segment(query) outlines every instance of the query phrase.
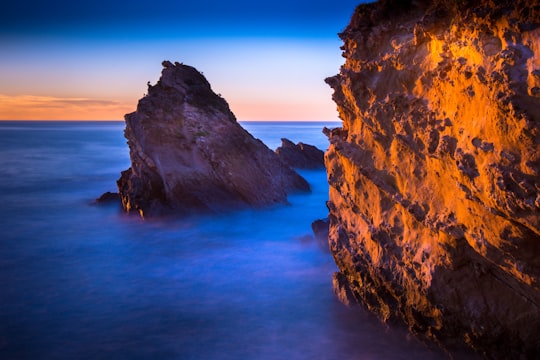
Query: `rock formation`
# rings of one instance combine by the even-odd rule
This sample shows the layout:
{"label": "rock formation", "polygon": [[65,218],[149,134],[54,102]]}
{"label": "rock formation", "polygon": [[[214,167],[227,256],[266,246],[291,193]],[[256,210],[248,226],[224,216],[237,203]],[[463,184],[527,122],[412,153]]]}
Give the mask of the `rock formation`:
{"label": "rock formation", "polygon": [[165,61],[161,77],[157,84],[148,86],[148,94],[139,100],[136,112],[125,115],[126,126],[125,133],[130,150],[131,168],[123,172],[117,183],[123,207],[128,212],[135,212],[143,216],[161,214],[198,212],[203,211],[223,211],[232,208],[249,206],[259,207],[286,202],[287,193],[294,191],[309,191],[309,186],[303,178],[279,160],[276,154],[259,140],[254,138],[238,124],[226,101],[220,96],[214,93],[205,77],[193,67]]}
{"label": "rock formation", "polygon": [[312,224],[312,231],[314,235],[316,241],[320,248],[326,252],[329,252],[328,242],[329,230],[329,218],[321,219],[315,220]]}
{"label": "rock formation", "polygon": [[434,1],[384,1],[359,6],[341,36],[345,60],[339,75],[328,79],[344,127],[327,131],[331,144],[325,156],[330,188],[330,247],[340,270],[334,278],[337,293],[350,295],[384,319],[402,319],[414,332],[426,334],[443,342],[459,338],[490,358],[531,358],[540,353],[540,4],[538,0],[488,1]]}
{"label": "rock formation", "polygon": [[324,162],[324,152],[312,145],[305,144],[301,142],[295,144],[291,141],[285,138],[281,138],[282,145],[275,150],[280,159],[291,167],[301,169],[322,169],[325,167]]}

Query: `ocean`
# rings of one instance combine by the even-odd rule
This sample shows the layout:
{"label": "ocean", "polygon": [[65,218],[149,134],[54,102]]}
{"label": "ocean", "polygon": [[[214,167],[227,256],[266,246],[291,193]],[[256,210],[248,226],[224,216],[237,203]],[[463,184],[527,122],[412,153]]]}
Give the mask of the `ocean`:
{"label": "ocean", "polygon": [[[331,277],[336,268],[329,250],[313,239],[311,221],[325,217],[328,188],[325,171],[299,171],[312,186],[312,193],[290,196],[290,204],[264,210],[253,210],[164,221],[156,220],[145,221],[123,213],[118,205],[96,205],[94,200],[106,191],[116,191],[115,183],[121,171],[129,167],[129,153],[123,134],[124,122],[1,122],[0,129],[0,359],[425,359],[446,359],[446,353],[409,335],[402,327],[383,324],[360,306],[346,307],[333,294]],[[315,145],[324,150],[329,143],[321,131],[323,126],[336,127],[338,122],[243,122],[242,126],[275,150],[282,137]]]}

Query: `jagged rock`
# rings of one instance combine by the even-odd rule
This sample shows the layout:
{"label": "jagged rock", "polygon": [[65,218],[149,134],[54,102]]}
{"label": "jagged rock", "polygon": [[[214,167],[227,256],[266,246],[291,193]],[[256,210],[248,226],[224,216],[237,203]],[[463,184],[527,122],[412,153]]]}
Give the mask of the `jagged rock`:
{"label": "jagged rock", "polygon": [[202,74],[191,66],[164,61],[162,75],[157,84],[148,86],[148,94],[140,99],[136,111],[125,116],[126,125],[125,134],[130,150],[131,168],[123,172],[117,183],[123,206],[127,212],[135,212],[142,216],[213,211],[218,212],[244,206],[259,207],[286,202],[287,193],[295,191],[309,191],[309,185],[302,177],[280,161],[276,154],[252,136],[238,124],[226,101],[212,91],[211,86]]}
{"label": "jagged rock", "polygon": [[291,167],[301,169],[324,169],[324,152],[312,145],[305,144],[301,142],[295,145],[293,142],[285,138],[281,138],[282,145],[275,150],[276,153],[280,158],[283,161]]}
{"label": "jagged rock", "polygon": [[408,1],[397,7],[397,2],[388,0],[359,6],[342,35],[345,63],[338,75],[329,79],[344,128],[326,131],[331,143],[325,157],[330,187],[330,247],[341,273],[335,277],[336,292],[348,299],[350,294],[384,319],[401,319],[415,332],[424,333],[440,340],[461,339],[490,358],[532,358],[540,354],[540,100],[537,90],[540,65],[540,5],[538,0],[494,1]]}

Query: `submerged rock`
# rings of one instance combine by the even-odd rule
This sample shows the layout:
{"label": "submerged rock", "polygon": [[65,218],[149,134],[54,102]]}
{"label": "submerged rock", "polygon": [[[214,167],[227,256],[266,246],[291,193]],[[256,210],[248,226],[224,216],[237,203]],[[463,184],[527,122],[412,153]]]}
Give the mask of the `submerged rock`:
{"label": "submerged rock", "polygon": [[278,155],[285,163],[294,168],[303,169],[324,169],[324,152],[312,145],[305,144],[301,142],[295,144],[291,141],[285,138],[281,138],[282,145],[275,150]]}
{"label": "submerged rock", "polygon": [[341,273],[335,276],[336,290],[345,299],[354,298],[385,319],[401,319],[415,332],[427,334],[439,340],[460,339],[490,358],[532,358],[540,354],[540,96],[538,91],[540,67],[540,5],[538,0],[480,1],[420,1],[406,2],[384,1],[359,6],[341,37],[346,61],[339,75],[326,80],[333,88],[343,127],[327,131],[331,144],[325,156],[330,188],[330,247]]}
{"label": "submerged rock", "polygon": [[209,83],[201,73],[191,66],[165,61],[161,77],[157,84],[148,86],[148,94],[140,99],[136,111],[125,116],[126,125],[125,134],[130,150],[131,168],[123,172],[117,183],[123,206],[128,213],[135,212],[142,216],[211,211],[225,211],[232,208],[249,206],[260,207],[287,202],[287,193],[298,191],[309,191],[309,185],[300,175],[280,161],[276,154],[239,125],[225,100],[213,92]]}

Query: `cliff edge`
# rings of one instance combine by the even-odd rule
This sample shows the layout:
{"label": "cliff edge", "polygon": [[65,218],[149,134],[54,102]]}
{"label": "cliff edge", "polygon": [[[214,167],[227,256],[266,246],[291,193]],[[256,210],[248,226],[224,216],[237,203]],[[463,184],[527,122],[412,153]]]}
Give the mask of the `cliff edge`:
{"label": "cliff edge", "polygon": [[209,83],[199,71],[190,66],[164,61],[160,80],[154,85],[148,85],[148,94],[139,100],[136,111],[125,116],[125,136],[128,142],[132,167],[122,173],[117,183],[123,207],[129,213],[134,212],[144,216],[151,215],[184,214],[196,212],[219,212],[248,206],[259,207],[286,202],[287,194],[294,191],[309,191],[309,185],[304,179],[280,160],[275,153],[241,127],[224,99],[213,92]]}
{"label": "cliff edge", "polygon": [[341,296],[363,303],[382,318],[403,320],[413,332],[422,333],[444,342],[460,339],[490,358],[531,358],[540,353],[540,6],[539,0],[493,1],[485,0],[457,1],[386,1],[358,6],[347,28],[340,34],[345,62],[338,75],[328,80],[344,127],[327,131],[331,145],[325,155],[330,191],[330,247],[340,271],[334,278],[335,292]]}

